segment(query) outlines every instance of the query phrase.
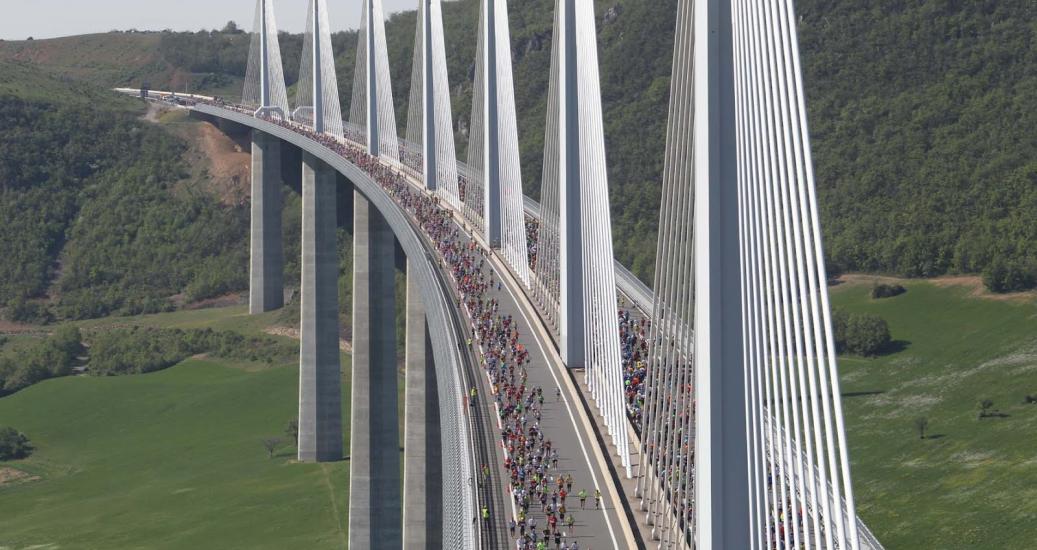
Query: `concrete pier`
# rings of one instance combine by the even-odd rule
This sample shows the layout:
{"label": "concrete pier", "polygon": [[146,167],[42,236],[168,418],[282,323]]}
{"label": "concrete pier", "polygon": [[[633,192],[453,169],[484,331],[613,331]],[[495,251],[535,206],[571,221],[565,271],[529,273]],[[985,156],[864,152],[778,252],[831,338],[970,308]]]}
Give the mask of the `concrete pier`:
{"label": "concrete pier", "polygon": [[343,440],[341,416],[341,374],[339,356],[338,293],[338,266],[336,232],[336,172],[308,152],[303,154],[302,241],[301,332],[299,400],[299,440],[298,457],[300,461],[320,462],[340,460],[343,456]]}
{"label": "concrete pier", "polygon": [[395,310],[395,238],[387,222],[362,194],[354,191],[354,254],[352,404],[350,460],[349,547],[368,549],[398,549],[402,547],[401,471],[397,385]]}
{"label": "concrete pier", "polygon": [[442,466],[436,377],[425,309],[417,282],[408,268],[406,302],[406,352],[404,448],[403,531],[403,547],[409,549],[438,548],[442,543]]}
{"label": "concrete pier", "polygon": [[255,129],[252,133],[252,149],[250,277],[249,314],[258,314],[283,307],[284,252],[282,240],[282,190],[281,167],[281,140]]}

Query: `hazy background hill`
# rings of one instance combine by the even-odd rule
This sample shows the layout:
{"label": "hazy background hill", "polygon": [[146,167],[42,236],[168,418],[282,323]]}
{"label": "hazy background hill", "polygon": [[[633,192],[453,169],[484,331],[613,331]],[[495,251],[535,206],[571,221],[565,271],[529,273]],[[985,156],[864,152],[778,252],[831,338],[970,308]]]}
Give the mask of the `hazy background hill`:
{"label": "hazy background hill", "polygon": [[[884,2],[874,5],[816,0],[802,0],[797,6],[824,230],[831,271],[863,271],[915,276],[985,272],[993,289],[1008,290],[1033,286],[1037,275],[1037,225],[1028,222],[1037,216],[1037,134],[1037,52],[1033,45],[1036,22],[1032,8],[1004,3]],[[673,34],[674,0],[647,3],[636,0],[606,0],[598,3],[600,55],[616,256],[651,283]],[[108,86],[141,84],[236,97],[245,68],[249,36],[233,25],[221,31],[189,33],[154,32],[114,33],[47,40],[0,43],[0,58],[24,59],[60,75]],[[551,44],[551,0],[537,0],[513,5],[511,16],[524,186],[533,197],[539,194],[547,73]],[[477,2],[465,1],[445,4],[445,26],[459,158],[465,158],[470,109]],[[399,127],[405,129],[413,40],[414,12],[395,15],[387,24]],[[336,33],[334,40],[344,107],[349,106],[357,33]],[[287,78],[292,86],[298,72],[301,36],[283,34],[281,39]]]}
{"label": "hazy background hill", "polygon": [[[917,276],[985,272],[996,291],[1031,287],[1037,280],[1037,207],[1037,80],[1037,18],[1031,5],[1001,2],[904,2],[889,0],[867,4],[826,0],[801,0],[797,6],[824,230],[831,271],[862,271]],[[616,256],[651,283],[676,1],[601,0],[596,3]],[[41,41],[0,43],[0,56],[27,59],[67,75],[106,85],[150,85],[231,96],[240,95],[248,36],[232,27],[227,32],[106,34]],[[534,0],[511,5],[511,25],[524,186],[533,197],[539,193],[547,76],[551,45],[552,0]],[[463,1],[444,5],[448,56],[459,157],[465,158],[470,112],[477,2]],[[387,25],[398,124],[405,129],[415,14],[394,15]],[[349,106],[357,33],[336,33],[334,40],[343,104]],[[301,36],[282,35],[283,57],[290,86],[298,73]]]}

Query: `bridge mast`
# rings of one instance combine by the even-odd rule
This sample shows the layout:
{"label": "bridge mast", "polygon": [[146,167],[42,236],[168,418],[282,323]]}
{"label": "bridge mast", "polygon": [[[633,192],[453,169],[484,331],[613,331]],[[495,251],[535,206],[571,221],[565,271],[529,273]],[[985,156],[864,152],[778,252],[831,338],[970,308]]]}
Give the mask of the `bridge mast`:
{"label": "bridge mast", "polygon": [[312,12],[311,31],[313,37],[311,66],[313,83],[312,92],[313,124],[314,130],[318,133],[325,133],[323,94],[322,85],[323,81],[321,55],[321,1],[313,1]]}
{"label": "bridge mast", "polygon": [[[638,492],[662,545],[759,549],[777,547],[858,548],[860,543],[848,465],[799,58],[792,1],[680,0],[677,24],[650,350]],[[695,433],[695,453],[691,457],[676,433]],[[670,473],[690,470],[692,462],[695,476],[674,478]]]}
{"label": "bridge mast", "polygon": [[264,108],[270,105],[270,87],[268,69],[269,58],[268,43],[267,16],[267,10],[268,6],[266,1],[262,1],[261,6],[261,71],[261,104]]}
{"label": "bridge mast", "polygon": [[381,0],[364,0],[363,5],[355,71],[350,115],[351,137],[362,139],[370,155],[396,162],[400,160],[394,107],[393,103],[385,32],[384,17]]}
{"label": "bridge mast", "polygon": [[[497,2],[493,0],[484,0],[480,25],[483,30],[479,38],[485,42],[481,58],[476,61],[482,64],[484,80],[480,91],[483,95],[483,120],[485,125],[483,135],[484,218],[486,225],[486,240],[494,247],[499,247],[501,243],[501,193],[499,121],[498,73],[497,32],[498,25],[496,14]],[[510,59],[510,44],[506,44],[507,50]]]}
{"label": "bridge mast", "polygon": [[477,229],[491,247],[500,249],[505,260],[524,284],[529,285],[529,263],[525,224],[521,166],[519,154],[508,15],[506,2],[502,0],[482,0],[481,5],[469,141],[464,206],[464,215]]}
{"label": "bridge mast", "polygon": [[243,95],[243,103],[256,107],[255,117],[275,116],[285,120],[288,106],[278,39],[276,21],[271,0],[257,0],[255,28],[252,39]]}
{"label": "bridge mast", "polygon": [[419,170],[424,180],[426,189],[439,195],[454,208],[461,209],[453,128],[453,123],[442,17],[441,0],[420,0],[416,30],[404,162],[414,170]]}
{"label": "bridge mast", "polygon": [[311,0],[308,8],[299,75],[296,91],[296,107],[291,116],[297,122],[310,125],[316,132],[336,136],[344,135],[334,57],[332,49],[326,0]]}
{"label": "bridge mast", "polygon": [[421,0],[421,5],[419,11],[419,22],[422,38],[420,44],[415,44],[416,50],[422,56],[421,71],[421,81],[423,133],[422,154],[423,161],[422,172],[427,190],[434,191],[438,188],[437,143],[437,124],[435,108],[435,75],[433,71],[432,44],[432,20],[430,13],[434,0]]}
{"label": "bridge mast", "polygon": [[375,14],[374,3],[378,0],[365,0],[365,17],[364,24],[368,32],[364,37],[366,41],[366,55],[364,62],[366,68],[367,80],[367,142],[369,154],[376,157],[380,155],[379,123],[378,116],[373,115],[378,112],[378,78],[371,75],[376,75],[377,71],[375,58],[376,52],[376,34],[374,30],[375,20]]}
{"label": "bridge mast", "polygon": [[738,177],[735,137],[734,69],[732,18],[732,0],[699,0],[694,3],[692,82],[694,87],[692,136],[694,201],[694,357],[696,365],[695,500],[697,507],[696,532],[699,548],[749,548],[749,492],[747,456],[745,380],[743,352],[742,304]]}
{"label": "bridge mast", "polygon": [[538,248],[541,255],[537,261],[538,284],[544,288],[540,299],[549,316],[556,312],[561,357],[569,369],[585,369],[587,385],[605,420],[613,442],[627,474],[631,475],[618,329],[617,302],[600,88],[593,0],[556,0],[556,10],[547,124],[542,197],[544,201]]}

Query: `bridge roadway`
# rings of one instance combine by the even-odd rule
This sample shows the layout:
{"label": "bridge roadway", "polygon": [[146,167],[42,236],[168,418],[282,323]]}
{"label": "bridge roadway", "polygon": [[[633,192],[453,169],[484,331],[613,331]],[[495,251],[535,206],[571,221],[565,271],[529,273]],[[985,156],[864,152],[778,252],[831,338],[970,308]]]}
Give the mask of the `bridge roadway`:
{"label": "bridge roadway", "polygon": [[[603,456],[598,451],[596,436],[582,408],[573,383],[551,344],[537,327],[539,321],[530,303],[500,257],[488,254],[484,273],[492,272],[492,280],[505,282],[500,291],[491,288],[486,297],[499,300],[501,315],[510,316],[516,321],[520,336],[519,341],[530,353],[527,387],[542,387],[545,395],[541,426],[545,436],[559,452],[559,469],[550,471],[551,475],[571,475],[573,479],[572,495],[565,504],[577,522],[566,541],[578,540],[581,548],[630,548],[635,546],[633,535],[625,525],[626,517]],[[496,404],[480,400],[478,414],[498,418]],[[491,395],[491,383],[484,371],[479,381],[479,395]],[[529,507],[539,529],[546,527],[546,519],[537,505]],[[503,466],[503,451],[498,443],[498,452],[502,457],[493,467],[505,483],[509,477]],[[594,510],[593,497],[596,489],[602,492],[604,506],[599,510]],[[580,509],[577,495],[581,489],[588,492],[587,509]],[[459,218],[454,218],[466,243],[473,238],[464,231]],[[514,502],[508,501],[510,515],[516,513]],[[560,397],[555,396],[555,388],[561,390]],[[499,422],[494,422],[499,437]],[[508,495],[506,484],[501,489]],[[480,250],[487,250],[480,241]]]}
{"label": "bridge roadway", "polygon": [[[528,386],[544,387],[545,402],[541,424],[546,439],[550,439],[559,453],[559,471],[573,477],[572,496],[567,499],[567,507],[576,520],[573,533],[562,527],[567,542],[578,540],[582,549],[633,548],[638,546],[638,538],[632,530],[607,452],[601,449],[593,420],[582,405],[576,382],[564,366],[531,303],[501,259],[480,243],[480,248],[489,259],[484,270],[494,270],[494,279],[506,283],[500,291],[493,289],[488,295],[499,300],[502,315],[511,315],[518,325],[521,343],[529,350],[531,362],[528,366]],[[479,533],[484,548],[514,548],[515,543],[507,531],[507,521],[518,513],[510,494],[509,475],[503,467],[504,451],[501,445],[500,428],[488,377],[474,362],[475,357],[464,357],[466,384],[477,380],[480,398],[471,411],[477,470],[484,462],[492,462],[491,491],[482,486],[478,490],[479,505],[487,504],[491,510],[492,526],[482,525]],[[190,107],[195,111],[275,135],[291,133],[281,126],[228,109],[202,104]],[[317,156],[326,156],[331,150],[298,132],[289,141]],[[432,245],[408,215],[409,222],[423,241],[427,257],[443,262]],[[453,306],[457,307],[456,286],[442,284],[443,277],[451,277],[443,268],[437,272],[442,292],[451,294]],[[530,513],[540,531],[547,525],[538,505],[531,505]],[[471,334],[471,325],[467,320],[458,327],[456,314],[454,318],[454,330],[461,331],[466,340]],[[581,510],[576,494],[582,489],[589,494],[587,510]],[[455,221],[466,241],[474,238],[465,229],[459,213],[455,213]],[[595,511],[593,495],[596,489],[602,493],[602,508]],[[411,184],[424,193],[418,181],[409,178]],[[561,389],[560,400],[555,398],[555,388]]]}

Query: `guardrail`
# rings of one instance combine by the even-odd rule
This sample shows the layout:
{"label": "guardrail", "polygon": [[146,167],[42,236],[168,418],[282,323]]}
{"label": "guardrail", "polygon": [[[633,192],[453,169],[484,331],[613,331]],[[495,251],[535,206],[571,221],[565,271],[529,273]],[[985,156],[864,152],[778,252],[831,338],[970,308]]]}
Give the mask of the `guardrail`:
{"label": "guardrail", "polygon": [[[799,462],[802,469],[810,469],[810,463],[803,454],[801,448],[794,437],[788,437],[785,429],[777,423],[772,422],[769,412],[764,409],[765,434],[765,446],[771,461],[775,462],[775,457],[770,456],[769,449],[771,426],[777,426],[777,445],[781,448],[787,448],[790,444],[795,457],[789,457],[784,461],[779,460],[783,465],[782,470],[787,473],[789,488],[798,491],[799,477],[794,463]],[[882,545],[859,517],[854,517],[861,547],[867,550],[885,550]],[[841,499],[841,502],[835,503],[834,492],[831,481],[827,479],[827,485],[824,489],[824,497],[829,501],[829,506],[836,505],[842,508],[844,517],[848,515],[845,499]],[[814,479],[821,480],[821,473],[818,467],[814,465]],[[836,523],[829,519],[823,519],[830,529],[835,529]],[[788,438],[788,446],[786,442],[786,438]],[[804,484],[809,486],[808,481]]]}

